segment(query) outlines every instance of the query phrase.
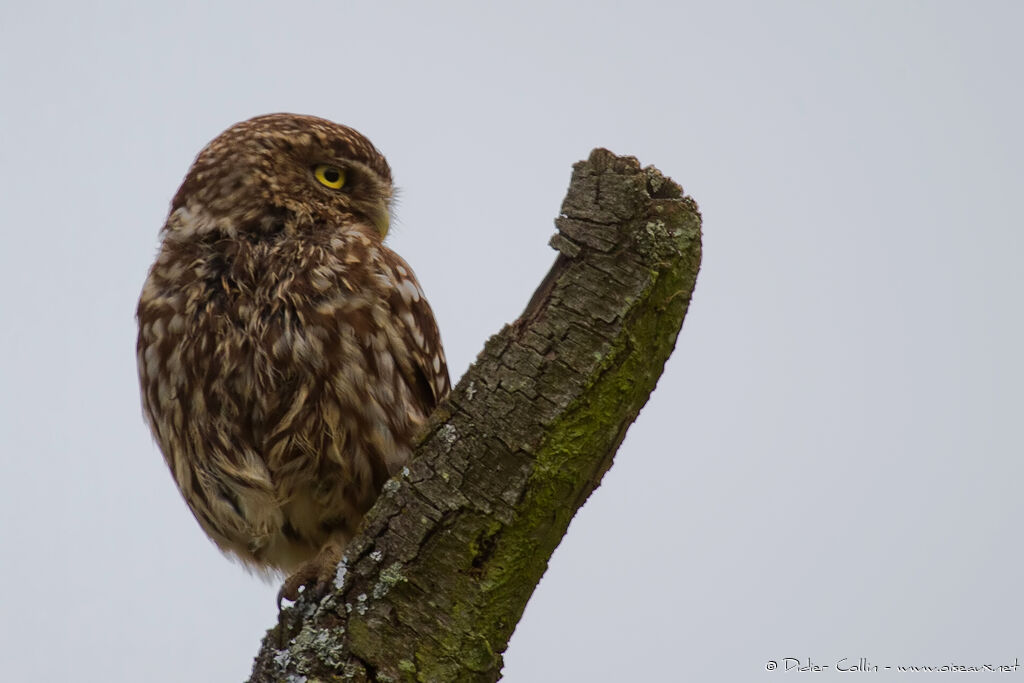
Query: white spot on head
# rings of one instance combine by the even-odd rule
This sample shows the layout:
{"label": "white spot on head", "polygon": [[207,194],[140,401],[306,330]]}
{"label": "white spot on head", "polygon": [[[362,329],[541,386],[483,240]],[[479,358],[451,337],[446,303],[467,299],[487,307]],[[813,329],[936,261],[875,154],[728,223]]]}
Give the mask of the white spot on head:
{"label": "white spot on head", "polygon": [[168,232],[182,238],[188,238],[210,232],[217,227],[217,222],[204,210],[193,211],[187,204],[174,210],[168,218],[167,225]]}

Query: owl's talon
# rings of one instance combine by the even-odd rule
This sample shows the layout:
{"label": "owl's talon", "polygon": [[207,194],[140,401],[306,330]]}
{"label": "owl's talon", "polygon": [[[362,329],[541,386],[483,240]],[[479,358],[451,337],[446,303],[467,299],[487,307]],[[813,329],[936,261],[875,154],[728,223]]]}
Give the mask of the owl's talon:
{"label": "owl's talon", "polygon": [[284,582],[278,592],[277,597],[277,606],[280,612],[282,605],[282,601],[287,600],[294,603],[298,598],[300,594],[300,590],[305,584],[304,577],[300,577],[298,572],[289,576]]}
{"label": "owl's talon", "polygon": [[337,543],[331,542],[324,546],[314,558],[302,565],[284,581],[278,593],[277,604],[280,612],[282,598],[294,603],[300,595],[305,595],[315,602],[319,602],[327,595],[333,582],[342,553],[341,546]]}

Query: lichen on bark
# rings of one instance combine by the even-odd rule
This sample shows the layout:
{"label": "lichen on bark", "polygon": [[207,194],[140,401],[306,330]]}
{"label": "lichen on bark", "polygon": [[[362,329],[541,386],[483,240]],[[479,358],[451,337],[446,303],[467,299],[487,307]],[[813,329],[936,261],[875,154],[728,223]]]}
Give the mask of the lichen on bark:
{"label": "lichen on bark", "polygon": [[650,395],[675,344],[695,285],[701,255],[700,214],[694,201],[656,169],[598,148],[576,165],[551,244],[560,254],[519,319],[493,336],[444,404],[433,414],[408,467],[389,482],[347,551],[334,591],[316,605],[303,598],[285,610],[262,644],[250,681],[493,681],[500,678],[503,651],[570,520],[601,480],[627,430]]}

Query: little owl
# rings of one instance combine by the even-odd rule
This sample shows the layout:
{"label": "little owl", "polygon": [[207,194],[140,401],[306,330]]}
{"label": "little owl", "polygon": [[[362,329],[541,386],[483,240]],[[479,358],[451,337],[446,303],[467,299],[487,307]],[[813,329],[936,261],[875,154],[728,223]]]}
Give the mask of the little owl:
{"label": "little owl", "polygon": [[140,295],[137,352],[144,413],[179,489],[201,527],[218,546],[256,570],[289,574],[279,596],[294,600],[303,586],[320,593],[328,587],[344,548],[389,476],[408,462],[414,433],[450,388],[447,367],[434,316],[408,263],[384,245],[393,190],[389,165],[379,151],[356,130],[314,117],[274,113],[231,126],[200,152],[171,203],[158,254]]}

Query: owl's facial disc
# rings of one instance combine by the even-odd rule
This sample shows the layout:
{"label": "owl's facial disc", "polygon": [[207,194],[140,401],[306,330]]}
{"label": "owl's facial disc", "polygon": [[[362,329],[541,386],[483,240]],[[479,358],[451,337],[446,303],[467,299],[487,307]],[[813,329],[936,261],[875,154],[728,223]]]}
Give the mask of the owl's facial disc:
{"label": "owl's facial disc", "polygon": [[376,229],[382,239],[389,232],[390,220],[388,201],[391,195],[390,183],[377,175],[374,171],[363,164],[349,160],[340,160],[333,163],[316,163],[309,168],[315,182],[327,190],[329,196],[338,196],[340,201],[344,201],[346,208],[351,207]]}

